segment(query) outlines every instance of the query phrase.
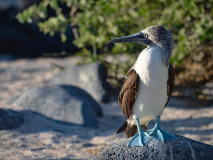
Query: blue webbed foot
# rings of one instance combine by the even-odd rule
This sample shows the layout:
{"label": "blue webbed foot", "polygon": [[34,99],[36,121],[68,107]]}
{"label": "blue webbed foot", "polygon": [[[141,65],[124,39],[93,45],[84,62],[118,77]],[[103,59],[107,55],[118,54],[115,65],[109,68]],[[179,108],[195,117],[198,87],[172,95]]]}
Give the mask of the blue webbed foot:
{"label": "blue webbed foot", "polygon": [[145,132],[143,130],[140,125],[139,120],[137,117],[136,121],[138,129],[138,133],[129,141],[128,146],[128,147],[139,146],[143,146],[149,141],[153,138],[150,136]]}
{"label": "blue webbed foot", "polygon": [[166,131],[160,129],[159,126],[160,117],[157,117],[157,121],[155,127],[152,129],[147,131],[149,135],[150,136],[151,136],[159,140],[160,140],[164,143],[166,141],[172,140],[176,138],[174,135]]}

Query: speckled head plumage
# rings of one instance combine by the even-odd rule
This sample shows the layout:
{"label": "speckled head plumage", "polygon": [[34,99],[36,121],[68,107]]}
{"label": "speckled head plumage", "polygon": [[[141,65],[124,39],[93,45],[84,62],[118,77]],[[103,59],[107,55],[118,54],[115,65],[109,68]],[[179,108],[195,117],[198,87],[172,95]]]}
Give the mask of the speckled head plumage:
{"label": "speckled head plumage", "polygon": [[161,48],[164,55],[163,61],[164,61],[168,62],[170,58],[172,53],[173,47],[174,41],[173,43],[173,38],[170,32],[163,27],[164,26],[151,26],[141,31],[142,33],[146,35],[146,37],[152,41],[149,46],[156,45],[160,47]]}
{"label": "speckled head plumage", "polygon": [[116,43],[129,42],[136,43],[149,46],[150,47],[158,47],[161,49],[162,53],[162,60],[164,64],[168,63],[168,62],[171,57],[173,48],[173,39],[171,33],[162,26],[158,26],[151,26],[145,29],[138,33],[128,36],[114,39],[109,42],[110,43]]}
{"label": "speckled head plumage", "polygon": [[171,48],[172,50],[173,46],[173,39],[171,33],[162,26],[151,26],[147,28],[140,32],[147,34],[148,36],[147,38],[151,40],[155,44],[161,47]]}

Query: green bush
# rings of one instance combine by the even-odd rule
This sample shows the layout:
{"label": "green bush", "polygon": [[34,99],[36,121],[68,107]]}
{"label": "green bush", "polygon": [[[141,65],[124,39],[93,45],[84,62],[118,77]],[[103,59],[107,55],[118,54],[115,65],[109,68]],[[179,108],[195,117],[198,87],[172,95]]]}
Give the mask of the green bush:
{"label": "green bush", "polygon": [[[206,42],[212,41],[213,29],[213,0],[158,0],[160,1],[152,0],[132,0],[134,1],[126,0],[43,0],[38,4],[34,4],[17,15],[17,19],[22,23],[28,22],[31,23],[36,18],[40,20],[37,22],[40,29],[44,34],[54,35],[55,32],[61,32],[61,41],[66,41],[66,37],[65,32],[68,26],[72,26],[75,39],[74,43],[77,47],[82,48],[81,53],[92,58],[92,60],[96,60],[98,57],[98,53],[119,53],[123,52],[130,53],[134,53],[142,50],[141,46],[133,44],[119,44],[109,47],[107,43],[109,40],[114,38],[124,36],[135,33],[151,25],[162,25],[169,30],[170,30],[174,38],[175,44],[174,54],[171,60],[172,64],[180,64],[187,54],[192,53],[195,48]],[[64,13],[60,5],[66,5],[71,11],[67,14]],[[51,17],[48,14],[47,8],[50,8],[55,11],[55,16]]]}

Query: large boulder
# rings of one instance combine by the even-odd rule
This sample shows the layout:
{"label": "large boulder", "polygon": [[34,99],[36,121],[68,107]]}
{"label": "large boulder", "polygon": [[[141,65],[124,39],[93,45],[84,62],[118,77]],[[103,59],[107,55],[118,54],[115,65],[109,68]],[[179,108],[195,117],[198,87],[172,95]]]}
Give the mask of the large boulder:
{"label": "large boulder", "polygon": [[107,159],[107,160],[116,159],[128,160],[132,159],[143,160],[157,160],[161,159],[168,160],[201,160],[208,160],[212,159],[213,155],[213,146],[195,141],[178,135],[176,135],[176,139],[175,140],[167,141],[164,143],[154,138],[150,141],[143,147],[127,147],[129,140],[128,140],[114,144],[103,151],[95,158],[96,160]]}
{"label": "large boulder", "polygon": [[106,67],[98,62],[97,63],[93,63],[88,65],[72,66],[66,70],[62,71],[58,74],[51,80],[51,84],[68,84],[72,85],[77,86],[87,91],[96,101],[105,103],[109,101],[109,85],[106,80],[107,76],[107,71]]}
{"label": "large boulder", "polygon": [[23,124],[24,121],[23,116],[20,112],[14,111],[10,109],[0,109],[0,130],[11,129],[19,127],[22,123]]}
{"label": "large boulder", "polygon": [[98,125],[96,116],[102,116],[102,110],[99,104],[87,93],[83,90],[79,88],[72,86],[63,86],[55,85],[53,86],[47,86],[34,88],[27,91],[19,95],[10,97],[6,103],[11,105],[18,106],[22,107],[24,109],[31,110],[46,116],[46,117],[51,118],[55,120],[75,124],[91,127],[97,127]]}

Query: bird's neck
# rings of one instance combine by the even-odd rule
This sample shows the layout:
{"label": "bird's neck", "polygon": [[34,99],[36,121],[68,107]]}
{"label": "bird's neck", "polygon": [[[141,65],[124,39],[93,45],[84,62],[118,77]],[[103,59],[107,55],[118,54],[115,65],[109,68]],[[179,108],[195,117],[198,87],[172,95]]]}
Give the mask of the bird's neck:
{"label": "bird's neck", "polygon": [[162,63],[162,53],[160,48],[158,47],[148,47],[144,49],[140,54],[137,60],[137,63],[151,64],[156,63],[154,64],[158,63]]}
{"label": "bird's neck", "polygon": [[162,61],[162,54],[161,48],[157,47],[148,47],[141,52],[135,64],[135,68],[136,72],[140,77],[143,83],[147,85],[154,82],[157,76],[158,78],[158,79],[167,73],[168,75],[168,68],[164,63],[164,61]]}
{"label": "bird's neck", "polygon": [[159,49],[159,48],[152,47],[148,47],[142,51],[137,59],[136,63],[135,64],[135,68],[136,72],[140,75],[145,74],[142,72],[149,72],[151,69],[158,68],[158,66],[164,65],[163,64],[161,60],[161,53]]}
{"label": "bird's neck", "polygon": [[169,60],[171,56],[170,50],[167,50],[162,47],[160,47],[156,45],[154,46],[150,46],[144,49],[140,54],[137,60],[138,62],[149,63],[161,63],[165,65],[167,65]]}

